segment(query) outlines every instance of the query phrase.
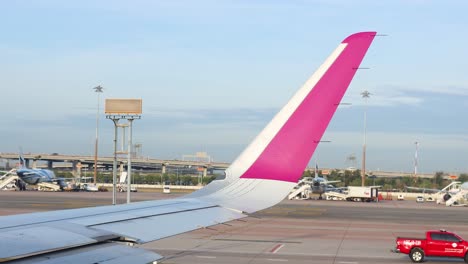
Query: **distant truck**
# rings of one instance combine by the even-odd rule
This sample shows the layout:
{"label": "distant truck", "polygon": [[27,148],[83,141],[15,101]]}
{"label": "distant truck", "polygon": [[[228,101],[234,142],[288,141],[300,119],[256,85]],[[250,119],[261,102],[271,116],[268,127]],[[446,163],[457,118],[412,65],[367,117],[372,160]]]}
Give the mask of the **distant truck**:
{"label": "distant truck", "polygon": [[369,202],[374,201],[378,199],[378,190],[379,186],[366,187],[356,186],[349,186],[338,192],[331,191],[325,193],[327,200],[342,200],[362,202]]}
{"label": "distant truck", "polygon": [[391,251],[398,253],[408,254],[410,259],[415,263],[423,262],[426,256],[457,258],[462,258],[468,264],[468,256],[467,252],[468,248],[468,242],[464,240],[459,236],[451,232],[448,232],[444,230],[440,230],[436,231],[427,231],[425,239],[402,237],[397,237],[396,242],[396,248]]}
{"label": "distant truck", "polygon": [[350,186],[348,187],[347,196],[347,200],[352,201],[363,201],[368,202],[376,200],[378,197],[378,187],[364,187],[354,186]]}

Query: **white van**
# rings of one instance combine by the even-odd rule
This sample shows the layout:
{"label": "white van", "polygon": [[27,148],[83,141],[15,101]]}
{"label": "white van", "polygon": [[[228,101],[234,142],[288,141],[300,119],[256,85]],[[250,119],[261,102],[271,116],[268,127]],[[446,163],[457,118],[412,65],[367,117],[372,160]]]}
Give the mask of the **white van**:
{"label": "white van", "polygon": [[168,186],[164,186],[163,189],[163,193],[167,193],[167,194],[171,193],[170,187]]}

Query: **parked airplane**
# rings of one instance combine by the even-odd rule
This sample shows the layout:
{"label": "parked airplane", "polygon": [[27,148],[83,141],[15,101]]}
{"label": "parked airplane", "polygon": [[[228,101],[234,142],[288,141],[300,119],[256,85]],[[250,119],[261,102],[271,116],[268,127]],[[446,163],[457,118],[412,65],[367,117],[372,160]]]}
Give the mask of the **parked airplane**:
{"label": "parked airplane", "polygon": [[319,177],[318,172],[318,166],[316,163],[315,168],[315,174],[314,178],[310,177],[307,177],[302,180],[303,185],[304,184],[309,184],[311,188],[311,192],[314,194],[319,194],[319,199],[323,199],[322,194],[329,191],[338,191],[341,189],[332,185],[333,183],[337,183],[341,181],[329,181],[326,176]]}
{"label": "parked airplane", "polygon": [[21,263],[40,263],[44,264],[59,263],[147,263],[163,258],[154,252],[135,247],[125,246],[130,243],[143,243],[186,232],[246,217],[251,213],[273,206],[284,199],[300,178],[350,83],[375,36],[377,32],[360,32],[352,35],[343,40],[327,59],[253,141],[225,171],[226,178],[213,181],[205,187],[191,194],[175,199],[149,201],[113,206],[107,206],[6,216],[0,217],[0,261],[21,259]]}
{"label": "parked airplane", "polygon": [[60,178],[56,178],[54,172],[50,170],[44,169],[31,169],[26,167],[25,160],[20,153],[19,160],[19,167],[16,171],[19,178],[23,181],[29,184],[34,184],[32,185],[38,184],[42,182],[49,182],[58,183],[61,188],[65,188],[66,184],[64,180]]}

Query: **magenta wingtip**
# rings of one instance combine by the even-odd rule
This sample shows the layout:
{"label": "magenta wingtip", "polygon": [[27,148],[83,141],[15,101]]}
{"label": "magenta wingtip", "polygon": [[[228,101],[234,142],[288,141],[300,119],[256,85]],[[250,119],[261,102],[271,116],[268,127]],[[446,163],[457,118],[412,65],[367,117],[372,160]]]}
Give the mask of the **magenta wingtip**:
{"label": "magenta wingtip", "polygon": [[372,37],[372,38],[376,36],[377,32],[373,31],[370,31],[366,32],[361,32],[355,33],[349,36],[342,41],[342,43],[347,43],[355,39],[362,38]]}

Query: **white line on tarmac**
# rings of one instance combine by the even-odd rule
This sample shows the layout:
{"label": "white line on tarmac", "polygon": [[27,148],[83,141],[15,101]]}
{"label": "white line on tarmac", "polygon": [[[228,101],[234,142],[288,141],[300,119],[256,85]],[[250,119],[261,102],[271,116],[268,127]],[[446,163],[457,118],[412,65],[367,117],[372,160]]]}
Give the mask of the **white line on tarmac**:
{"label": "white line on tarmac", "polygon": [[266,259],[270,261],[281,262],[286,262],[289,260],[285,259]]}
{"label": "white line on tarmac", "polygon": [[[363,258],[367,259],[369,258],[392,259],[396,259],[395,254],[389,256],[390,252],[389,254],[377,254],[370,256],[367,254],[349,255],[340,255],[341,258],[349,257],[358,258]],[[282,253],[282,255],[289,256],[296,256],[327,257],[336,257],[336,254],[323,254],[317,253],[317,254],[301,252],[290,252],[286,253]],[[231,253],[240,253],[238,254],[247,253],[258,253],[257,251],[247,250],[220,250],[216,253],[224,253],[222,252]],[[180,252],[182,248],[170,247],[162,247],[158,250],[168,250]],[[191,249],[186,251],[194,252],[206,253],[206,249],[201,248],[199,249]],[[341,264],[352,264],[347,262]]]}
{"label": "white line on tarmac", "polygon": [[199,258],[212,259],[216,258],[216,256],[195,256]]}
{"label": "white line on tarmac", "polygon": [[340,261],[337,263],[346,264],[358,264],[358,262],[350,262],[344,261]]}

